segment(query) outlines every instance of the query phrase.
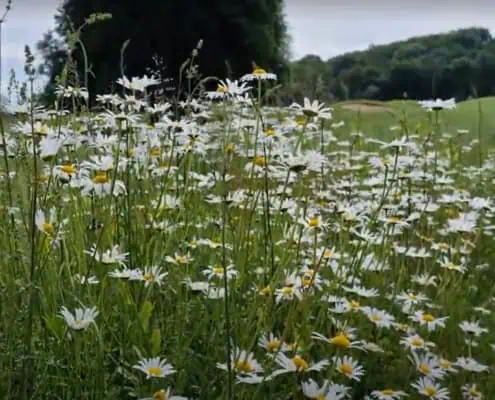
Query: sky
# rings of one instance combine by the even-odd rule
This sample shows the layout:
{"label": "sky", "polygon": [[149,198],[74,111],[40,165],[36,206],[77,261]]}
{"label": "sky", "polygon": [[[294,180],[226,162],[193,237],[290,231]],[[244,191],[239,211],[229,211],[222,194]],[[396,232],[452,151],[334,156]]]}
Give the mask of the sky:
{"label": "sky", "polygon": [[[482,26],[490,29],[495,33],[495,0],[489,0],[309,0],[286,0],[285,12],[292,41],[292,57],[296,59],[308,54],[316,54],[325,59],[349,51],[366,49],[371,44],[381,44],[404,39],[418,35],[443,32],[463,27]],[[2,29],[2,93],[5,93],[9,70],[13,67],[18,76],[22,76],[24,57],[24,45],[28,43],[34,51],[37,40],[42,38],[43,33],[54,26],[53,17],[60,0],[13,0],[12,9]],[[0,0],[0,13],[2,13],[7,0]]]}

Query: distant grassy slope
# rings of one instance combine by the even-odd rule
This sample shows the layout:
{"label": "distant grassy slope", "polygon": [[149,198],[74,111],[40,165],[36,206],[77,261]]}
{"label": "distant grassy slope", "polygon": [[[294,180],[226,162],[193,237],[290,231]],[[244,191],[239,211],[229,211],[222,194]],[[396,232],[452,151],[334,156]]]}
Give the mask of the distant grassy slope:
{"label": "distant grassy slope", "polygon": [[[334,120],[347,120],[353,130],[357,130],[375,137],[390,138],[394,136],[394,132],[390,130],[391,127],[400,123],[400,119],[404,117],[410,130],[414,131],[418,125],[427,126],[430,115],[418,105],[417,101],[407,100],[397,100],[386,102],[380,102],[365,100],[360,101],[356,100],[334,104]],[[466,136],[466,141],[478,137],[479,106],[481,102],[481,128],[483,141],[491,146],[495,145],[495,97],[486,97],[480,99],[470,100],[458,103],[456,109],[442,111],[441,118],[443,131],[455,134],[458,129],[468,129],[471,133]],[[359,105],[363,106],[361,111],[357,111]],[[381,112],[377,111],[381,108]]]}

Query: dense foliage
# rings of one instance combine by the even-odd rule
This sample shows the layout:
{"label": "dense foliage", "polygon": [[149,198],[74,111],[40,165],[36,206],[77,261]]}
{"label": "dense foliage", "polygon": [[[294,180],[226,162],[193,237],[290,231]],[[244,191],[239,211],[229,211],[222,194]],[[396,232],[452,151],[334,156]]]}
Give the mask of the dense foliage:
{"label": "dense foliage", "polygon": [[[286,26],[284,21],[282,0],[253,0],[248,2],[237,0],[181,0],[167,1],[145,0],[140,2],[125,0],[101,0],[89,2],[85,0],[65,0],[56,17],[56,32],[61,39],[55,42],[53,33],[48,32],[38,47],[45,59],[45,71],[50,77],[49,88],[53,89],[55,79],[62,71],[68,57],[65,50],[74,38],[71,32],[85,24],[92,13],[110,13],[113,18],[81,29],[79,37],[86,48],[91,72],[88,83],[90,94],[106,90],[121,74],[120,62],[122,46],[129,39],[129,44],[125,50],[125,74],[131,76],[142,75],[153,64],[152,60],[155,55],[164,61],[167,76],[176,79],[181,66],[201,39],[203,44],[200,54],[199,69],[203,76],[225,76],[250,72],[254,61],[265,68],[277,71],[283,68],[287,51]],[[84,64],[80,44],[69,58],[78,64],[77,69],[81,78]]]}
{"label": "dense foliage", "polygon": [[326,61],[315,55],[309,55],[292,64],[290,94],[297,98],[307,95],[328,99],[340,100],[362,98],[385,100],[401,98],[406,95],[410,98],[417,99],[433,97],[465,99],[471,96],[487,96],[495,93],[495,40],[486,28],[468,28],[441,34],[424,36],[380,46],[371,46],[367,51],[358,51],[337,56]]}

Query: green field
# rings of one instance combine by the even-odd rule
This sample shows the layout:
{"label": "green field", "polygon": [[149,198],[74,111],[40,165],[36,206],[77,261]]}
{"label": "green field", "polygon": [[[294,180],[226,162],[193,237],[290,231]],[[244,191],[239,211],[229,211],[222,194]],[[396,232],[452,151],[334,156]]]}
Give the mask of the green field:
{"label": "green field", "polygon": [[[397,100],[384,102],[357,100],[338,103],[334,104],[334,118],[351,122],[352,129],[360,130],[374,137],[390,137],[394,135],[389,128],[400,124],[401,120],[406,121],[407,128],[412,132],[423,129],[430,124],[428,113],[424,112],[416,101],[408,100]],[[477,137],[481,128],[482,140],[492,147],[495,143],[495,97],[487,97],[479,99],[469,100],[458,103],[456,109],[443,112],[442,116],[443,132],[455,135],[458,129],[467,129],[470,133],[464,138],[465,142]],[[374,110],[353,111],[344,108],[349,105],[364,106]]]}

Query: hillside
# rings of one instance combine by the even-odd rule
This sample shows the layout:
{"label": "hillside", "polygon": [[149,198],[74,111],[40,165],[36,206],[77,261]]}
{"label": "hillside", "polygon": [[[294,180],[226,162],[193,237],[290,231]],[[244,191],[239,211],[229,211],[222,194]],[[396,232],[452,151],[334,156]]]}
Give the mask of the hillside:
{"label": "hillside", "polygon": [[372,46],[367,50],[348,53],[324,61],[319,56],[309,55],[291,64],[289,80],[290,95],[297,98],[305,94],[327,100],[365,99],[388,100],[401,98],[422,99],[433,97],[449,98],[454,96],[458,101],[474,97],[495,95],[495,40],[486,28],[467,28],[440,34],[423,36],[379,46]]}

